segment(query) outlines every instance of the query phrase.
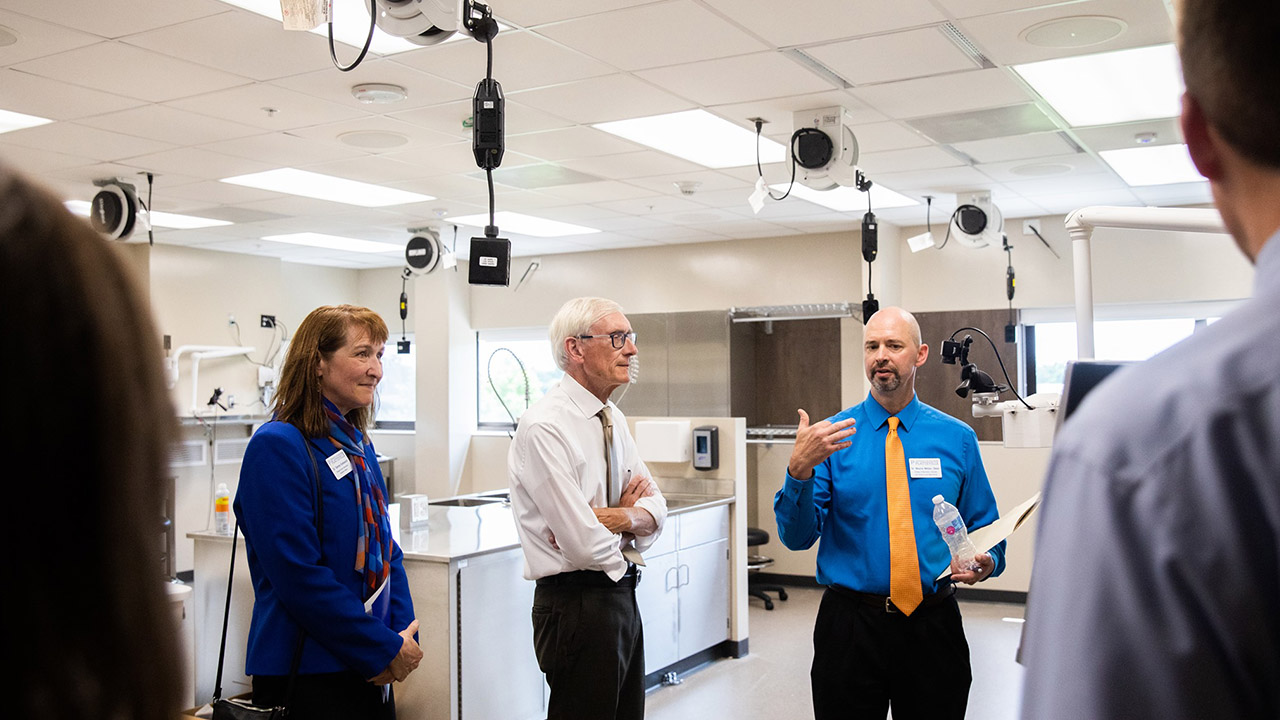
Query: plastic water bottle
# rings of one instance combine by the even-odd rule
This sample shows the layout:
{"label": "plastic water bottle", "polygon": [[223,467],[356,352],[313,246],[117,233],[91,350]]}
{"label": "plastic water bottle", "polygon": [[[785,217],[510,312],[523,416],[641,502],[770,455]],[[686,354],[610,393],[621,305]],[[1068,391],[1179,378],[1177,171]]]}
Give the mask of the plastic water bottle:
{"label": "plastic water bottle", "polygon": [[214,499],[214,532],[221,535],[230,536],[232,532],[230,521],[230,493],[225,483],[220,483],[215,490]]}
{"label": "plastic water bottle", "polygon": [[974,570],[980,567],[975,560],[978,551],[969,539],[966,526],[956,507],[945,501],[943,495],[937,495],[933,497],[934,504],[933,519],[949,548],[956,568]]}

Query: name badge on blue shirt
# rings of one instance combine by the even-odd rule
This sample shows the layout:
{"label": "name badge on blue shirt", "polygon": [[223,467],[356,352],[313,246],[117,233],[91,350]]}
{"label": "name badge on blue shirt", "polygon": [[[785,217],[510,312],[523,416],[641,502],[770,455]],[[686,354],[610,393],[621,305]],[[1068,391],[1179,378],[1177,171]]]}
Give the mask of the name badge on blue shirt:
{"label": "name badge on blue shirt", "polygon": [[911,458],[909,461],[909,473],[911,478],[942,478],[942,473],[940,458]]}

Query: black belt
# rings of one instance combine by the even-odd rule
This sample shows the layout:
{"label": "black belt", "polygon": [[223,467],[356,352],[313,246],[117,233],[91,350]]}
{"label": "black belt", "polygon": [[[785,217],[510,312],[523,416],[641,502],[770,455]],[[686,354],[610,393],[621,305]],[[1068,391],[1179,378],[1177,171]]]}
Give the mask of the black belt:
{"label": "black belt", "polygon": [[640,569],[632,563],[628,563],[628,569],[620,579],[616,582],[603,571],[591,571],[585,570],[566,572],[540,578],[535,581],[538,586],[569,586],[611,588],[635,588],[638,584],[641,573]]}
{"label": "black belt", "polygon": [[[866,593],[833,584],[828,586],[829,589],[839,594],[855,600],[870,607],[874,607],[887,613],[896,614],[901,612],[892,602],[888,596]],[[955,585],[948,583],[935,593],[924,596],[917,609],[927,608],[941,604],[949,600],[955,594]]]}

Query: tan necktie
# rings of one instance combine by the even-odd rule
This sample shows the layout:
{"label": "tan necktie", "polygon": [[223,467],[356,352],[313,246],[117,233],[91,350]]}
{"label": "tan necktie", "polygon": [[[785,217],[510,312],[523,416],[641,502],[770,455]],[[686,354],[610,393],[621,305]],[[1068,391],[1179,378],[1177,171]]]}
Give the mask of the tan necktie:
{"label": "tan necktie", "polygon": [[907,473],[904,451],[898,434],[899,418],[890,416],[885,449],[887,482],[886,486],[890,544],[891,581],[890,586],[890,597],[894,605],[905,615],[910,615],[922,601],[923,595],[914,532]]}
{"label": "tan necktie", "polygon": [[[597,414],[601,421],[604,440],[604,456],[606,464],[606,486],[608,507],[619,507],[622,490],[621,484],[613,471],[612,460],[613,426],[610,406],[606,405]],[[625,559],[637,565],[644,567],[645,563],[640,552],[629,541],[620,549]]]}

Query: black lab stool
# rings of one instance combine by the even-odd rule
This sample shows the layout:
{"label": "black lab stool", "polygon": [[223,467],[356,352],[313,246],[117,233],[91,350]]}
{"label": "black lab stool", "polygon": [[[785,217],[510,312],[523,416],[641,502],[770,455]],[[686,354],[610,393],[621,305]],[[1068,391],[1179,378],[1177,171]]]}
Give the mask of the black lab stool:
{"label": "black lab stool", "polygon": [[771,558],[757,554],[750,553],[750,549],[769,543],[770,535],[766,530],[750,527],[747,530],[747,544],[749,548],[749,553],[747,559],[747,569],[750,574],[748,582],[750,596],[762,599],[766,610],[774,610],[773,599],[766,593],[771,592],[777,593],[779,601],[786,601],[788,596],[783,586],[759,583],[754,579],[754,575],[764,568],[771,566],[775,561]]}

